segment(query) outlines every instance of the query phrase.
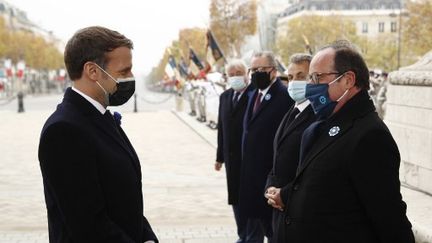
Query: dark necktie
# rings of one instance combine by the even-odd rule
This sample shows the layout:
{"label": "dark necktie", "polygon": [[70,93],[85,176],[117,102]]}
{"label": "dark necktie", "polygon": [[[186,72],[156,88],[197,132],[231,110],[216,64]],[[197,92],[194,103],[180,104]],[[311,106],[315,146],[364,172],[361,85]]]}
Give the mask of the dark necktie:
{"label": "dark necktie", "polygon": [[259,91],[255,101],[253,111],[254,114],[258,109],[261,103],[261,101],[262,93],[260,92]]}
{"label": "dark necktie", "polygon": [[312,123],[304,132],[302,136],[300,151],[300,157],[299,161],[298,170],[301,169],[302,164],[304,161],[306,154],[308,153],[312,146],[316,141],[320,134],[320,129],[323,124],[325,124],[325,120],[320,120]]}
{"label": "dark necktie", "polygon": [[240,92],[235,92],[234,97],[232,101],[233,107],[234,109],[236,107],[238,103],[238,99],[240,94]]}
{"label": "dark necktie", "polygon": [[288,117],[287,120],[287,125],[291,124],[299,113],[300,113],[300,111],[296,106],[291,112]]}

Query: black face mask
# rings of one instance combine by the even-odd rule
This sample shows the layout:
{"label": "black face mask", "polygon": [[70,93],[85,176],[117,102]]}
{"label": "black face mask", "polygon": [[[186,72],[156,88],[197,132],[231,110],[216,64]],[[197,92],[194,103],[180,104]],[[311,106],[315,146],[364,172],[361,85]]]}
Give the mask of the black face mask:
{"label": "black face mask", "polygon": [[109,95],[109,105],[112,106],[117,106],[122,105],[127,102],[134,93],[135,91],[135,80],[132,76],[131,78],[119,79],[117,79],[117,89],[114,93]]}
{"label": "black face mask", "polygon": [[251,81],[258,89],[263,90],[267,88],[270,84],[271,82],[270,73],[272,72],[263,72],[257,71],[251,74]]}
{"label": "black face mask", "polygon": [[133,77],[115,79],[106,71],[98,65],[96,63],[96,66],[106,74],[110,79],[116,83],[117,88],[115,92],[111,94],[111,93],[107,92],[99,83],[100,82],[96,82],[103,91],[105,95],[105,105],[108,106],[117,106],[122,105],[127,102],[134,93],[135,91],[135,78],[132,76]]}

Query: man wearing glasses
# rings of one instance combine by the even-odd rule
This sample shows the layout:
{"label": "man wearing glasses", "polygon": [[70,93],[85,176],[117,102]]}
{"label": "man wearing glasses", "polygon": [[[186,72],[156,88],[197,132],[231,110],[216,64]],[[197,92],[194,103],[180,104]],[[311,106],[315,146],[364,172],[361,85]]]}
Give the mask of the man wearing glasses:
{"label": "man wearing glasses", "polygon": [[283,117],[293,103],[287,92],[286,88],[277,77],[276,64],[276,60],[274,56],[271,52],[257,52],[252,58],[249,73],[252,83],[256,88],[248,93],[248,105],[245,113],[243,125],[242,148],[242,161],[240,182],[239,201],[240,218],[247,226],[241,234],[241,239],[237,242],[263,242],[265,235],[269,240],[272,234],[271,223],[272,209],[267,205],[267,201],[263,196],[265,190],[266,178],[272,167],[273,151],[273,141],[275,133]]}
{"label": "man wearing glasses", "polygon": [[385,124],[378,116],[367,91],[369,87],[369,76],[368,69],[362,57],[349,42],[336,42],[321,49],[314,57],[310,65],[310,83],[306,85],[305,96],[310,102],[319,120],[307,128],[302,136],[299,166],[285,206],[285,242],[304,242],[313,243],[317,242],[384,243],[414,243],[414,238],[410,223],[406,215],[406,205],[403,201],[400,192],[399,170],[400,156],[397,146]]}

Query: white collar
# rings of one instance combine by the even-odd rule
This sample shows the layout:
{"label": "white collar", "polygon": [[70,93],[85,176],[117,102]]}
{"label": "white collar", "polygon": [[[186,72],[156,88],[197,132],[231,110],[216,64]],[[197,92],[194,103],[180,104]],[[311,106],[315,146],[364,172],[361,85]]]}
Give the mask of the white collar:
{"label": "white collar", "polygon": [[100,103],[89,96],[85,94],[79,90],[74,87],[71,89],[80,95],[93,105],[102,115],[105,114],[106,110]]}
{"label": "white collar", "polygon": [[300,113],[301,112],[305,109],[306,109],[306,108],[310,103],[311,102],[307,99],[303,101],[302,102],[297,104],[296,102],[295,107],[299,109]]}

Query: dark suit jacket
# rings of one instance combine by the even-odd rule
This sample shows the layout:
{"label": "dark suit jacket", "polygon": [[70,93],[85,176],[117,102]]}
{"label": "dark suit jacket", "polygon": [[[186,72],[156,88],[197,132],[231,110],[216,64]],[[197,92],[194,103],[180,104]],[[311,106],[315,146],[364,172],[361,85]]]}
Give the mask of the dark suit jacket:
{"label": "dark suit jacket", "polygon": [[271,86],[257,111],[253,115],[253,108],[258,91],[256,89],[248,93],[249,100],[247,110],[244,118],[243,147],[243,156],[241,172],[240,191],[240,196],[239,200],[241,209],[240,213],[246,217],[271,218],[271,209],[267,204],[264,195],[266,179],[272,167],[273,153],[273,142],[276,131],[283,117],[294,102],[289,96],[285,86],[278,80]]}
{"label": "dark suit jacket", "polygon": [[218,143],[216,160],[219,162],[224,162],[227,175],[228,199],[228,203],[236,205],[238,202],[239,186],[241,162],[241,147],[243,128],[243,119],[248,100],[248,93],[253,88],[249,85],[243,93],[234,109],[233,102],[234,89],[229,89],[223,92],[220,97],[218,121]]}
{"label": "dark suit jacket", "polygon": [[387,127],[378,116],[367,92],[361,91],[344,105],[340,110],[328,119],[321,130],[320,136],[316,139],[310,150],[300,163],[298,173],[294,181],[286,208],[285,223],[286,242],[295,243],[336,243],[340,242],[361,243],[415,243],[410,223],[406,216],[406,205],[402,200],[400,192],[399,170],[400,158],[398,148]]}
{"label": "dark suit jacket", "polygon": [[[273,167],[267,178],[266,188],[273,186],[281,189],[281,195],[283,203],[286,204],[286,202],[291,184],[295,177],[299,160],[300,144],[303,132],[310,124],[316,120],[312,107],[309,104],[302,112],[298,114],[298,117],[293,120],[288,119],[294,107],[293,105],[283,119],[276,133],[273,146],[274,150]],[[272,242],[285,242],[284,229],[284,213],[277,209],[273,209],[273,216],[272,223],[274,235],[273,236]]]}
{"label": "dark suit jacket", "polygon": [[45,197],[47,209],[50,242],[142,242],[157,239],[143,213],[143,204],[140,163],[134,150],[123,130],[114,121],[111,116],[104,116],[90,103],[70,88],[65,93],[63,101],[45,123],[41,135],[39,147],[39,159],[43,178]]}

